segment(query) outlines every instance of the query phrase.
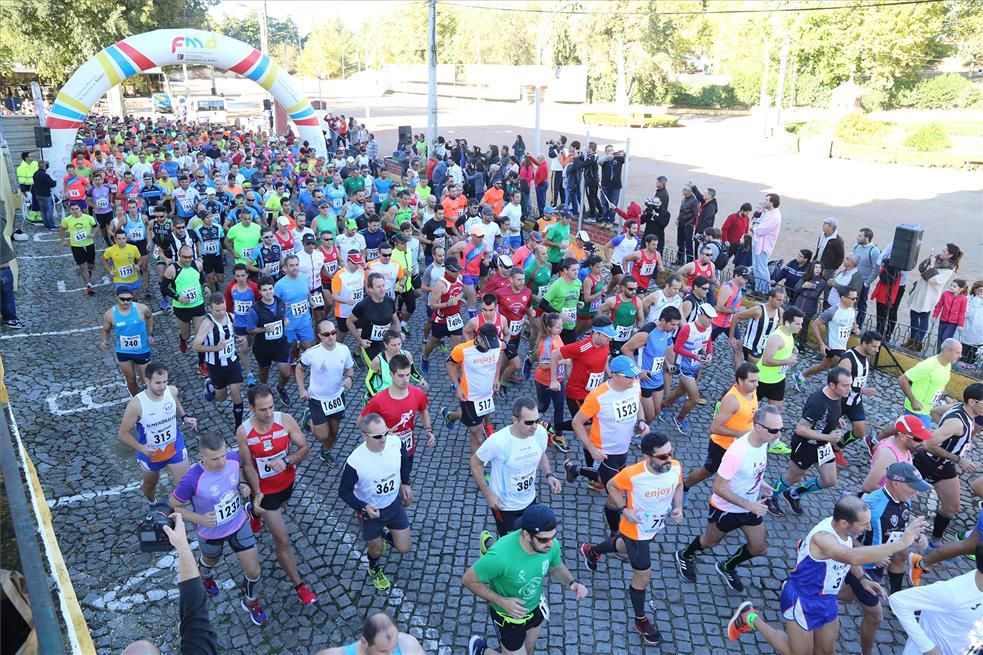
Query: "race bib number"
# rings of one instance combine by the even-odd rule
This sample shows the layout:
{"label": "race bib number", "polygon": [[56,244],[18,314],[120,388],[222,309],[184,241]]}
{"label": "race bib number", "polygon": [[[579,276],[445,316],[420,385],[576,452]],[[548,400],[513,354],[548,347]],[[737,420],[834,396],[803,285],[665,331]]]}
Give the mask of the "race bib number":
{"label": "race bib number", "polygon": [[560,242],[560,250],[562,251],[566,251],[569,247],[569,241],[562,241],[564,242]]}
{"label": "race bib number", "polygon": [[233,340],[228,341],[222,349],[219,354],[221,358],[226,359],[235,357],[236,353],[236,342],[233,338]]}
{"label": "race bib number", "polygon": [[322,291],[318,291],[311,293],[311,303],[314,308],[319,308],[324,307],[324,299]]}
{"label": "race bib number", "polygon": [[281,320],[280,320],[264,324],[265,332],[265,340],[275,340],[280,339],[283,335],[283,321]]}
{"label": "race bib number", "polygon": [[604,375],[603,371],[598,373],[590,373],[586,382],[585,387],[587,391],[591,391],[595,389],[600,386],[604,379]]}
{"label": "race bib number", "polygon": [[230,490],[223,495],[218,503],[214,505],[215,520],[217,525],[225,523],[236,516],[242,508],[241,498],[238,492],[234,490]]}
{"label": "race bib number", "polygon": [[128,237],[129,241],[134,242],[139,241],[143,241],[145,238],[145,231],[142,225],[141,225],[129,231]]}
{"label": "race bib number", "polygon": [[120,346],[121,350],[138,350],[142,348],[142,335],[134,335],[132,336],[120,336]]}
{"label": "race bib number", "polygon": [[[253,248],[243,248],[240,252],[240,258],[248,260],[253,252]],[[278,266],[278,261],[277,264]]]}
{"label": "race bib number", "polygon": [[665,515],[648,512],[638,512],[638,515],[640,531],[648,533],[660,532],[664,528],[665,520]]}
{"label": "race bib number", "polygon": [[101,197],[96,199],[96,207],[100,209],[105,209],[109,207],[109,202],[108,198]]}
{"label": "race bib number", "polygon": [[321,401],[321,407],[325,416],[329,416],[344,411],[345,407],[343,392],[338,395],[326,401]]}
{"label": "race bib number", "polygon": [[834,458],[834,454],[832,444],[827,442],[818,447],[817,456],[818,464],[823,464],[830,461]]}
{"label": "race bib number", "polygon": [[900,541],[904,533],[901,531],[891,531],[886,542],[887,543],[894,543]]}
{"label": "race bib number", "polygon": [[642,276],[649,277],[653,274],[656,269],[656,263],[645,263],[640,266],[639,273]]}
{"label": "race bib number", "polygon": [[530,471],[530,472],[518,474],[511,476],[510,483],[511,490],[517,494],[525,494],[534,488],[535,480],[535,471]]}
{"label": "race bib number", "polygon": [[275,276],[279,274],[280,270],[280,264],[278,260],[273,262],[269,262],[264,266],[264,270],[268,275]]}
{"label": "race bib number", "polygon": [[486,398],[474,401],[475,410],[476,416],[482,417],[490,414],[495,410],[494,398],[490,396]]}
{"label": "race bib number", "polygon": [[83,230],[76,230],[72,235],[72,240],[76,242],[81,242],[87,240],[89,236],[89,233]]}
{"label": "race bib number", "polygon": [[373,489],[375,497],[385,497],[393,493],[396,488],[396,478],[395,474],[379,480],[375,481],[373,485]]}
{"label": "race bib number", "polygon": [[324,268],[328,276],[333,276],[338,269],[338,263],[335,259],[324,264]]}
{"label": "race bib number", "polygon": [[[295,317],[299,317],[304,315],[309,312],[310,306],[308,300],[303,300],[303,301],[295,303],[290,304],[291,315]],[[323,299],[322,302],[323,305]]]}
{"label": "race bib number", "polygon": [[371,261],[378,258],[379,253],[379,249],[366,249],[367,260]]}
{"label": "race bib number", "polygon": [[409,453],[413,453],[415,447],[414,440],[414,430],[407,430],[399,433],[394,433],[401,441],[403,445]]}
{"label": "race bib number", "polygon": [[661,372],[663,368],[664,364],[664,357],[655,357],[650,368],[651,374],[657,374]]}
{"label": "race bib number", "polygon": [[237,315],[244,315],[248,313],[253,305],[253,301],[243,300],[234,300],[234,313]]}
{"label": "race bib number", "polygon": [[932,399],[931,404],[933,407],[938,405],[942,400],[945,390],[943,389],[936,392]]}
{"label": "race bib number", "polygon": [[563,323],[567,324],[576,322],[576,307],[566,307],[561,309],[560,313]]}
{"label": "race bib number", "polygon": [[632,337],[634,330],[634,326],[615,326],[616,333],[615,338],[616,341],[628,341]]}
{"label": "race bib number", "polygon": [[337,198],[332,198],[331,203],[331,207],[336,210],[340,210],[343,203],[343,199],[339,197],[335,197]]}
{"label": "race bib number", "polygon": [[852,330],[851,326],[840,326],[837,331],[837,335],[839,340],[845,340],[849,339]]}
{"label": "race bib number", "polygon": [[147,445],[157,450],[161,450],[165,448],[176,441],[177,436],[175,428],[168,427],[168,428],[147,434]]}
{"label": "race bib number", "polygon": [[371,328],[370,341],[381,341],[386,333],[390,327],[390,324],[379,325],[374,323]]}
{"label": "race bib number", "polygon": [[525,325],[525,318],[515,321],[509,321],[509,332],[511,336],[517,336],[522,333],[523,329]]}
{"label": "race bib number", "polygon": [[621,424],[623,423],[634,422],[637,418],[639,403],[636,398],[629,398],[614,402],[612,406],[615,422]]}
{"label": "race bib number", "polygon": [[255,461],[260,478],[264,479],[272,477],[281,472],[274,469],[272,465],[275,460],[285,461],[287,454],[285,450],[280,453],[271,457],[257,458]]}
{"label": "race bib number", "polygon": [[863,389],[866,385],[866,376],[859,376],[853,379],[853,387],[859,390]]}
{"label": "race bib number", "polygon": [[187,304],[196,303],[200,298],[199,288],[188,288],[183,291],[182,295],[187,298]]}
{"label": "race bib number", "polygon": [[590,311],[592,314],[597,312],[604,300],[603,296],[600,295],[593,299],[590,305]]}
{"label": "race bib number", "polygon": [[204,241],[202,245],[202,250],[203,254],[210,255],[215,255],[219,254],[220,250],[220,242],[216,240]]}
{"label": "race bib number", "polygon": [[356,303],[360,301],[364,298],[364,288],[360,286],[352,291],[352,300]]}
{"label": "race bib number", "polygon": [[463,329],[464,325],[464,319],[460,313],[455,313],[447,316],[447,327],[448,331],[452,332],[458,330]]}
{"label": "race bib number", "polygon": [[134,272],[134,266],[131,264],[119,267],[117,273],[118,277],[125,278],[131,277]]}

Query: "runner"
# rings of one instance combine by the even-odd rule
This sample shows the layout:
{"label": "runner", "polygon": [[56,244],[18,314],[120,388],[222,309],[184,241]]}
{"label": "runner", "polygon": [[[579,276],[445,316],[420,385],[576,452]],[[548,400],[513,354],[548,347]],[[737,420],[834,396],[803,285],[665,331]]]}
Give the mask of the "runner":
{"label": "runner", "polygon": [[[611,360],[609,367],[611,378],[590,392],[572,420],[573,431],[582,444],[589,463],[587,467],[581,467],[569,459],[564,461],[567,482],[573,484],[579,475],[602,486],[606,492],[608,482],[625,467],[628,453],[633,437],[648,434],[648,425],[637,416],[640,408],[640,388],[637,379],[641,371],[632,359],[624,355],[619,355]],[[613,499],[609,493],[605,505],[604,512],[611,534],[618,532],[620,515]],[[589,433],[586,425],[587,421],[591,421]]]}
{"label": "runner", "polygon": [[334,275],[344,266],[346,254],[340,253],[334,244],[333,235],[329,232],[322,232],[320,236],[320,242],[318,249],[324,258],[324,262],[320,274],[320,278],[325,304],[323,311],[325,317],[334,316],[334,299],[332,293],[332,284]]}
{"label": "runner", "polygon": [[113,206],[114,192],[112,188],[104,183],[104,175],[100,172],[94,172],[91,178],[91,185],[85,190],[87,208],[95,218],[107,248],[114,243],[108,231],[108,227],[113,218]]}
{"label": "runner", "polygon": [[91,282],[91,275],[95,265],[95,248],[92,233],[97,224],[93,217],[82,213],[81,205],[73,203],[69,209],[69,214],[63,218],[60,227],[60,237],[62,248],[70,243],[71,251],[81,279],[85,286],[85,294],[94,295],[95,291]]}
{"label": "runner", "polygon": [[[244,575],[242,607],[249,612],[251,621],[260,627],[267,624],[269,617],[259,601],[257,591],[262,572],[255,536],[250,528],[240,494],[240,453],[228,452],[223,437],[216,432],[206,431],[199,436],[199,462],[190,467],[174,489],[169,500],[176,513],[195,524],[200,550],[199,568],[202,584],[207,594],[213,598],[220,594],[220,588],[215,579],[213,569],[221,560],[224,548],[227,543],[237,556]],[[189,503],[193,506],[193,511],[182,506]]]}
{"label": "runner", "polygon": [[254,335],[248,331],[248,315],[254,303],[260,299],[259,286],[249,279],[246,264],[235,264],[233,268],[233,280],[226,288],[224,293],[226,308],[233,308],[234,324],[234,332],[237,337],[245,337],[244,341],[238,340],[239,348],[238,352],[240,365],[246,377],[247,386],[255,386],[255,378],[251,371],[251,365],[249,353],[254,341]]}
{"label": "runner", "polygon": [[710,427],[710,433],[706,460],[701,467],[691,470],[685,481],[684,492],[688,492],[692,488],[716,473],[726,452],[734,442],[752,430],[759,403],[756,392],[759,381],[759,369],[753,364],[745,362],[738,366],[735,372],[735,382],[717,404]]}
{"label": "runner", "polygon": [[590,326],[591,319],[599,312],[602,303],[606,300],[604,291],[603,276],[603,258],[597,255],[592,255],[586,258],[586,267],[582,267],[579,274],[582,282],[581,295],[582,302],[578,303],[576,335],[578,339]]}
{"label": "runner", "polygon": [[[537,471],[542,470],[547,479],[550,492],[559,495],[562,491],[562,486],[547,456],[548,434],[540,422],[540,416],[536,401],[529,396],[523,396],[512,402],[512,424],[490,435],[470,458],[471,475],[491,510],[499,538],[513,531],[516,521],[530,505],[537,501]],[[480,536],[481,555],[486,554],[494,541],[494,536],[484,529]],[[486,482],[484,466],[491,466],[491,473]]]}
{"label": "runner", "polygon": [[233,407],[233,429],[237,429],[242,423],[244,410],[241,388],[243,377],[238,353],[245,345],[246,338],[235,334],[234,321],[227,312],[226,300],[223,294],[214,293],[209,299],[210,311],[206,315],[208,321],[202,321],[192,344],[194,351],[204,354],[208,375],[204,384],[204,397],[207,402],[223,401],[230,395]]}
{"label": "runner", "polygon": [[663,288],[654,290],[643,298],[642,309],[648,323],[656,321],[661,314],[663,308],[671,306],[681,311],[683,296],[680,292],[682,287],[682,278],[675,274],[669,274],[664,281]]}
{"label": "runner", "polygon": [[[309,286],[309,277],[300,275],[298,255],[290,255],[284,258],[284,276],[275,283],[275,295],[285,306],[289,321],[285,329],[285,333],[290,350],[290,362],[295,363],[301,352],[314,344],[314,338],[311,314],[311,296]],[[289,402],[282,390],[278,388],[281,399],[285,404]]]}
{"label": "runner", "polygon": [[377,258],[368,260],[366,270],[369,275],[376,273],[382,276],[385,282],[384,294],[396,301],[396,289],[405,278],[405,271],[401,265],[393,261],[393,245],[387,241],[382,241],[377,250]]}
{"label": "runner", "polygon": [[705,246],[700,248],[699,256],[691,261],[686,263],[676,270],[676,274],[684,278],[684,289],[690,290],[698,284],[696,280],[699,276],[705,278],[711,282],[711,286],[716,286],[716,277],[717,271],[713,260],[717,254],[712,249]]}
{"label": "runner", "polygon": [[[298,465],[306,459],[309,453],[306,437],[291,415],[275,411],[272,389],[264,383],[248,389],[247,398],[252,414],[235,432],[243,474],[251,490],[252,501],[246,507],[251,516],[251,529],[257,534],[264,523],[272,535],[279,564],[290,580],[303,606],[309,606],[317,601],[317,597],[300,576],[289,530],[283,516],[282,508],[290,499],[293,494]],[[270,288],[270,284],[261,284],[261,289]]]}
{"label": "runner", "polygon": [[234,259],[234,263],[248,264],[254,260],[254,251],[261,241],[262,230],[261,226],[253,221],[253,214],[247,207],[243,207],[236,212],[238,222],[234,224],[227,222],[225,226],[226,232],[225,236],[227,249]]}
{"label": "runner", "polygon": [[486,249],[484,240],[485,230],[479,223],[471,227],[468,232],[469,238],[460,241],[449,248],[446,253],[448,259],[460,255],[458,259],[463,271],[462,279],[463,291],[466,306],[470,319],[477,315],[477,288],[482,275],[482,269],[486,267],[491,255]]}
{"label": "runner", "polygon": [[339,648],[329,648],[318,651],[316,655],[427,655],[415,637],[400,631],[394,619],[385,612],[380,611],[368,616],[363,624],[360,640]]}
{"label": "runner", "polygon": [[325,291],[322,285],[322,274],[325,264],[325,259],[323,254],[317,246],[317,240],[314,235],[308,234],[302,238],[302,250],[297,254],[298,260],[298,270],[300,278],[308,281],[311,310],[315,324],[325,317]]}
{"label": "runner", "polygon": [[118,431],[118,437],[121,442],[136,452],[136,460],[141,469],[142,480],[141,489],[151,509],[156,502],[156,489],[162,468],[167,468],[176,485],[188,470],[187,453],[178,420],[192,429],[196,429],[198,420],[187,415],[181,404],[177,387],[168,384],[169,372],[163,364],[152,362],[146,368],[147,387],[128,402]]}
{"label": "runner", "polygon": [[403,279],[397,281],[395,291],[398,300],[397,304],[402,330],[406,335],[410,333],[409,321],[416,309],[417,290],[420,285],[419,264],[419,241],[412,234],[412,224],[407,222],[403,224],[403,230],[393,236],[392,262],[404,273]]}
{"label": "runner", "polygon": [[424,349],[422,360],[422,370],[425,376],[429,374],[430,355],[437,346],[443,343],[443,339],[450,338],[451,346],[455,347],[461,343],[465,320],[461,314],[463,290],[463,283],[460,278],[462,268],[457,258],[452,256],[444,259],[444,275],[433,282],[428,305],[432,310],[431,321],[431,333]]}
{"label": "runner", "polygon": [[738,342],[733,336],[733,324],[735,315],[741,312],[741,303],[743,296],[743,290],[750,276],[750,272],[745,266],[738,266],[734,268],[732,279],[723,284],[718,295],[715,305],[717,316],[712,319],[711,335],[710,340],[715,341],[720,334],[729,334],[732,348],[732,356],[735,370],[744,361],[738,348]]}
{"label": "runner", "polygon": [[148,382],[146,370],[151,358],[151,345],[155,345],[153,314],[149,307],[136,301],[134,291],[124,285],[115,289],[117,304],[104,313],[101,336],[100,349],[107,350],[110,333],[115,330],[116,338],[115,350],[118,368],[131,396],[136,396]]}
{"label": "runner", "polygon": [[560,273],[561,269],[560,265],[569,246],[571,226],[570,227],[571,214],[565,210],[556,212],[557,220],[543,235],[543,244],[547,249],[547,259],[552,268],[551,273],[555,275]]}
{"label": "runner", "polygon": [[141,214],[136,203],[131,203],[124,215],[119,217],[110,225],[110,229],[115,234],[116,230],[123,229],[126,235],[126,241],[137,248],[140,254],[139,267],[144,298],[150,298],[148,255],[148,242],[147,237],[149,229],[147,219]]}
{"label": "runner", "polygon": [[479,327],[474,340],[463,342],[454,347],[446,363],[446,369],[456,396],[460,404],[460,409],[451,411],[444,407],[439,410],[448,426],[459,420],[468,428],[470,436],[470,453],[474,455],[486,433],[490,435],[494,429],[489,418],[495,410],[494,394],[498,391],[500,378],[504,365],[503,348],[498,338],[497,328],[489,323]]}
{"label": "runner", "polygon": [[844,468],[849,465],[841,451],[854,442],[867,437],[868,425],[863,401],[865,397],[873,397],[877,395],[876,388],[867,384],[871,371],[871,357],[876,358],[881,346],[882,337],[877,331],[865,331],[861,336],[859,345],[846,351],[837,366],[850,372],[853,381],[850,395],[843,400],[843,415],[849,419],[851,426],[834,450],[834,455],[837,465]]}
{"label": "runner", "polygon": [[[802,514],[801,499],[806,494],[835,486],[837,479],[837,469],[834,461],[833,446],[841,440],[845,430],[841,426],[842,402],[851,392],[852,379],[848,371],[837,366],[828,371],[826,385],[809,396],[803,407],[802,417],[796,425],[791,444],[792,451],[786,471],[774,486],[774,494],[766,500],[771,514],[778,517],[786,515],[779,505],[778,497],[783,498],[797,516]],[[804,475],[815,464],[819,475],[802,483]]]}
{"label": "runner", "polygon": [[[349,347],[337,342],[338,331],[335,322],[323,319],[316,324],[319,344],[304,351],[298,361],[295,373],[299,398],[307,401],[307,411],[305,415],[309,414],[312,433],[321,445],[319,457],[330,466],[335,461],[331,451],[338,437],[340,422],[344,417],[346,406],[344,393],[352,388],[354,363]],[[305,369],[310,370],[310,387],[305,386]]]}
{"label": "runner", "polygon": [[201,249],[203,269],[206,275],[208,287],[213,293],[224,286],[224,266],[222,248],[222,242],[225,235],[225,231],[221,224],[215,221],[215,215],[203,208],[198,214],[202,224],[194,230],[201,244]]}
{"label": "runner", "polygon": [[[783,317],[786,292],[784,286],[774,286],[769,291],[767,301],[737,312],[733,317],[729,331],[730,341],[736,355],[739,346],[745,360],[755,364],[759,364],[769,337],[783,324]],[[737,329],[740,323],[745,320],[750,321],[738,342]]]}
{"label": "runner", "polygon": [[673,457],[673,447],[667,435],[657,432],[644,435],[641,442],[642,460],[622,470],[607,483],[608,495],[620,516],[619,529],[604,541],[597,544],[583,543],[579,550],[588,569],[594,573],[597,569],[597,563],[604,554],[618,553],[626,555],[632,567],[632,579],[627,589],[633,612],[634,628],[647,645],[656,645],[662,642],[661,632],[645,614],[645,595],[652,578],[651,541],[663,530],[667,516],[677,523],[683,519],[682,484],[682,466]]}
{"label": "runner", "polygon": [[415,423],[418,416],[421,420],[427,438],[426,447],[434,447],[436,443],[428,407],[429,401],[424,390],[410,384],[412,377],[412,361],[405,355],[397,352],[387,364],[391,380],[390,384],[373,396],[363,408],[360,416],[356,421],[356,427],[360,427],[364,416],[371,413],[379,414],[386,423],[390,433],[400,438],[406,450],[411,471],[416,448]]}
{"label": "runner", "polygon": [[552,352],[564,347],[559,335],[562,330],[562,320],[558,314],[550,313],[543,316],[542,321],[545,331],[544,337],[539,341],[538,348],[537,364],[534,375],[534,382],[537,392],[538,408],[541,414],[553,405],[553,420],[542,422],[549,438],[549,445],[554,445],[560,452],[569,453],[569,446],[564,433],[564,402],[567,371],[572,363],[571,359],[559,359],[556,368],[556,379],[558,383],[554,389],[551,385]]}
{"label": "runner", "polygon": [[598,309],[598,313],[608,313],[615,330],[615,337],[610,344],[612,357],[621,353],[622,348],[633,336],[637,328],[641,327],[644,315],[641,310],[641,303],[637,296],[639,284],[632,275],[623,276],[618,293],[604,301]]}
{"label": "runner", "polygon": [[[793,306],[784,311],[780,327],[767,338],[758,366],[760,371],[757,395],[759,402],[766,401],[774,406],[783,412],[787,373],[798,361],[798,353],[795,344],[795,336],[801,331],[804,316],[801,310]],[[787,447],[782,441],[776,441],[775,445]],[[790,450],[783,453],[770,452],[774,454],[788,454]]]}
{"label": "runner", "polygon": [[872,492],[884,486],[887,481],[886,472],[889,466],[899,462],[912,464],[915,453],[919,451],[925,442],[932,438],[932,433],[917,418],[910,416],[901,416],[894,423],[895,435],[880,441],[875,448],[871,461],[870,469],[862,485],[861,495]]}
{"label": "runner", "polygon": [[677,308],[665,305],[656,321],[646,323],[621,349],[622,354],[635,357],[640,369],[641,400],[644,418],[647,424],[653,422],[661,413],[663,396],[666,385],[666,359],[671,349],[672,334],[677,330],[681,316]]}
{"label": "runner", "polygon": [[631,263],[633,275],[637,281],[640,295],[648,292],[653,280],[663,268],[658,250],[658,238],[654,235],[647,235],[644,240],[644,249],[636,250],[624,256],[622,262],[622,266]]}
{"label": "runner", "polygon": [[[673,348],[678,363],[679,383],[666,400],[665,405],[670,408],[685,393],[687,397],[679,411],[672,419],[678,431],[683,434],[689,434],[691,429],[689,421],[686,417],[701,399],[697,378],[703,366],[710,363],[714,344],[710,340],[712,321],[717,315],[716,310],[708,302],[698,305],[695,320],[681,326],[674,339]],[[664,419],[668,418],[669,410],[664,408],[661,413]]]}
{"label": "runner", "polygon": [[624,264],[624,258],[637,250],[639,245],[638,234],[638,223],[631,222],[626,225],[624,232],[611,239],[607,245],[611,267],[611,279],[607,287],[606,293],[610,294],[621,282],[622,276],[629,271],[630,265]]}
{"label": "runner", "polygon": [[[160,279],[160,289],[162,296],[170,298],[175,318],[179,328],[179,348],[182,353],[188,351],[188,341],[192,328],[196,334],[206,313],[204,303],[204,289],[206,278],[199,265],[194,259],[192,248],[183,245],[177,253],[177,262],[168,265]],[[199,353],[198,371],[203,377],[207,377],[207,370],[205,366],[203,353]]]}
{"label": "runner", "polygon": [[402,554],[408,553],[412,545],[409,519],[405,508],[415,500],[410,481],[410,464],[406,447],[398,437],[390,433],[385,421],[377,414],[368,414],[361,417],[361,429],[362,441],[347,458],[339,486],[339,497],[357,512],[361,523],[361,535],[367,546],[368,568],[373,585],[380,591],[389,589],[392,585],[378,562],[384,554],[384,540]]}
{"label": "runner", "polygon": [[876,546],[853,546],[853,540],[859,538],[870,524],[870,511],[862,500],[853,495],[845,495],[837,501],[832,516],[818,523],[799,544],[796,565],[782,589],[780,605],[785,624],[782,631],[767,624],[750,602],[742,601],[727,625],[729,639],[736,641],[742,633],[757,631],[778,653],[834,653],[839,633],[838,603],[837,598],[848,572],[852,571],[861,579],[861,584],[868,592],[877,593],[878,584],[863,577],[862,565],[881,561],[899,551],[910,548],[927,524],[923,516],[913,519],[897,541]]}
{"label": "runner", "polygon": [[766,502],[772,490],[762,483],[767,465],[767,445],[777,439],[783,427],[782,417],[776,408],[766,405],[754,412],[751,427],[744,435],[734,440],[721,456],[713,485],[706,530],[685,548],[675,552],[675,559],[680,576],[691,582],[697,582],[696,555],[719,544],[731,532],[740,528],[748,541],[727,559],[718,561],[714,567],[727,586],[734,591],[743,592],[745,587],[736,571],[736,567],[768,552],[764,518],[769,509]]}
{"label": "runner", "polygon": [[259,370],[259,381],[267,385],[270,365],[276,362],[278,370],[277,392],[282,402],[286,403],[290,400],[285,391],[285,387],[290,376],[290,348],[286,334],[286,328],[290,321],[283,301],[275,296],[275,285],[272,278],[264,277],[259,280],[258,284],[260,296],[259,300],[253,303],[247,314],[245,325],[247,332],[253,335],[254,339],[252,350]]}
{"label": "runner", "polygon": [[348,331],[347,319],[355,305],[359,303],[365,296],[365,271],[361,268],[362,260],[359,250],[350,250],[344,256],[344,266],[333,275],[331,281],[331,297],[334,308],[335,321],[338,329],[342,334],[342,343]]}
{"label": "runner", "polygon": [[[830,369],[837,365],[843,357],[851,334],[860,336],[860,330],[856,323],[856,306],[858,295],[856,291],[847,287],[838,288],[840,298],[839,304],[824,311],[812,322],[810,328],[817,343],[824,344],[821,348],[824,358],[803,373],[793,373],[793,383],[799,392],[804,391],[805,380],[813,375]],[[820,325],[827,326],[827,339],[824,341],[819,330]]]}
{"label": "runner", "polygon": [[581,302],[581,290],[582,284],[578,276],[580,266],[577,260],[570,258],[564,258],[554,266],[560,275],[547,288],[540,305],[544,311],[559,313],[563,321],[563,330],[561,338],[565,344],[573,343],[576,339],[576,333],[577,309]]}
{"label": "runner", "polygon": [[385,293],[385,278],[379,273],[368,273],[366,280],[366,297],[355,304],[346,320],[348,331],[355,335],[357,345],[359,345],[362,358],[366,366],[383,350],[383,338],[387,330],[391,329],[399,332],[400,326],[396,311],[395,301]]}
{"label": "runner", "polygon": [[114,233],[114,244],[105,250],[101,259],[103,267],[110,276],[116,288],[124,287],[137,294],[141,288],[140,267],[141,256],[137,247],[128,243],[126,233],[123,229],[117,229]]}
{"label": "runner", "polygon": [[499,310],[506,321],[508,333],[506,339],[505,356],[507,363],[502,373],[501,381],[519,382],[523,378],[519,370],[519,353],[522,336],[528,322],[534,315],[531,305],[532,301],[532,292],[524,283],[525,279],[522,267],[514,266],[509,272],[509,285],[497,288],[494,293],[498,301]]}
{"label": "runner", "polygon": [[495,326],[499,340],[505,342],[509,335],[508,328],[508,321],[500,311],[497,296],[492,293],[483,293],[481,300],[481,308],[477,316],[469,320],[463,330],[463,341],[472,340],[478,329],[482,325],[489,323]]}
{"label": "runner", "polygon": [[543,582],[548,575],[556,580],[579,601],[587,597],[588,589],[578,582],[563,562],[560,544],[556,538],[557,520],[552,510],[546,505],[534,504],[527,508],[515,525],[518,529],[501,538],[465,572],[462,582],[466,588],[480,598],[488,602],[493,622],[498,630],[502,651],[489,649],[484,638],[473,635],[469,641],[469,655],[520,655],[534,652],[541,625],[547,618],[549,611],[542,594]]}

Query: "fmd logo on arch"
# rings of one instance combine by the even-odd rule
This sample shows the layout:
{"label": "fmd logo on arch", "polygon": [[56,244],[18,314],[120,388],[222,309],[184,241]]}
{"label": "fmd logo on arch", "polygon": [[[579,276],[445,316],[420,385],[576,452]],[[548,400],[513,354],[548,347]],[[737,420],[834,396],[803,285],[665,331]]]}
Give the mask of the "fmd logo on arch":
{"label": "fmd logo on arch", "polygon": [[172,53],[174,53],[180,48],[213,49],[217,48],[217,40],[213,35],[204,40],[194,37],[189,37],[177,36],[172,41]]}

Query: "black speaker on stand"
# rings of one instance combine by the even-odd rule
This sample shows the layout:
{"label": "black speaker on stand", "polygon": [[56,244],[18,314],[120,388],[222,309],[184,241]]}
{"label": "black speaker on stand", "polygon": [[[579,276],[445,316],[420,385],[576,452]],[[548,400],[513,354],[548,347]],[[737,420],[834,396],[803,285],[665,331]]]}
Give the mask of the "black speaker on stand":
{"label": "black speaker on stand", "polygon": [[401,145],[405,143],[409,144],[413,144],[412,126],[398,126],[398,143]]}
{"label": "black speaker on stand", "polygon": [[40,151],[40,159],[44,160],[43,148],[52,148],[51,129],[43,126],[35,126],[34,129],[35,145]]}
{"label": "black speaker on stand", "polygon": [[896,227],[890,260],[892,266],[902,271],[911,271],[917,267],[922,239],[924,234],[924,226],[917,224],[901,224]]}

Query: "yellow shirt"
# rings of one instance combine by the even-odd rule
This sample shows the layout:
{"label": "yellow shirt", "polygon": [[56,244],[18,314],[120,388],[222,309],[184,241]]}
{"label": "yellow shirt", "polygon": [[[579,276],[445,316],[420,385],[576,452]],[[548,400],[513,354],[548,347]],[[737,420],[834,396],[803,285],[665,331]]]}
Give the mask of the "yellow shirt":
{"label": "yellow shirt", "polygon": [[93,241],[91,237],[93,229],[98,225],[95,220],[91,215],[83,214],[77,217],[70,214],[63,218],[61,225],[65,230],[69,237],[70,246],[82,248],[93,245]]}
{"label": "yellow shirt", "polygon": [[141,256],[137,247],[131,244],[127,244],[121,247],[115,244],[105,250],[104,259],[110,262],[113,273],[113,284],[130,284],[137,281],[140,273],[138,265]]}

